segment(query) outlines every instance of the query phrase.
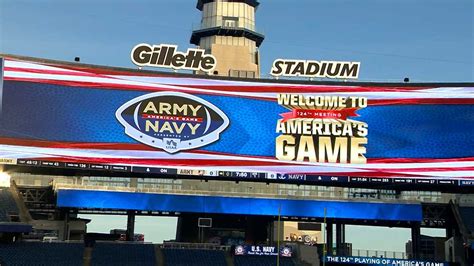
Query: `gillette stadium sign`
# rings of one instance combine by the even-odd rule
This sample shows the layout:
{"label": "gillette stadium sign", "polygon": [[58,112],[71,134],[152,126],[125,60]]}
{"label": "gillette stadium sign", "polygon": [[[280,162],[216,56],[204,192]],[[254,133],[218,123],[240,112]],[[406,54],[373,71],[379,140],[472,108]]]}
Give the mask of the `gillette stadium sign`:
{"label": "gillette stadium sign", "polygon": [[273,64],[270,74],[275,77],[283,76],[290,77],[324,78],[351,79],[357,79],[359,74],[360,62],[327,61],[298,60],[284,59],[276,59]]}
{"label": "gillette stadium sign", "polygon": [[177,46],[175,45],[162,44],[158,45],[152,45],[141,43],[134,47],[131,52],[131,59],[134,64],[141,67],[146,66],[188,70],[208,72],[212,71],[216,66],[216,61],[215,57],[209,54],[205,54],[205,49],[195,49],[191,48],[185,53],[177,51]]}

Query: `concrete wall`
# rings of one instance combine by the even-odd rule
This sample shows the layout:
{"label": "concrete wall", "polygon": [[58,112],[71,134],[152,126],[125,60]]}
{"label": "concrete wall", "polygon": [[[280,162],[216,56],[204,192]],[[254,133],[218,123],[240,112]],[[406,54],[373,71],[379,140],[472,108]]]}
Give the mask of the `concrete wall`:
{"label": "concrete wall", "polygon": [[217,61],[217,65],[215,71],[218,71],[219,76],[229,76],[229,70],[251,71],[255,72],[256,77],[260,76],[259,67],[255,62],[254,58],[256,55],[250,51],[248,47],[244,46],[239,46],[219,44],[212,44],[211,53],[216,57]]}

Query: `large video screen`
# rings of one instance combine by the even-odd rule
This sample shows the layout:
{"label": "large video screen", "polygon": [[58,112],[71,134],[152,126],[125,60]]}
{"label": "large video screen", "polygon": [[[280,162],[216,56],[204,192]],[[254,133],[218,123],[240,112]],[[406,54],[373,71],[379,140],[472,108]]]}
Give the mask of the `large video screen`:
{"label": "large video screen", "polygon": [[342,184],[358,186],[377,184],[444,186],[474,186],[474,85],[444,84],[434,85],[338,83],[324,84],[268,80],[229,80],[199,76],[166,74],[44,61],[28,61],[6,57],[2,62],[0,130],[0,163],[20,166],[119,172],[138,173],[148,176],[201,176],[209,178],[316,184]]}

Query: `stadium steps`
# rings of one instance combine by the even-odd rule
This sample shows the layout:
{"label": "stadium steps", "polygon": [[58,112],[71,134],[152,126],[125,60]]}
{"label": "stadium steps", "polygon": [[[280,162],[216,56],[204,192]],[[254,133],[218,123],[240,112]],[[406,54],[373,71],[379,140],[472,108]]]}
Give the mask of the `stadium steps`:
{"label": "stadium steps", "polygon": [[[471,238],[473,233],[474,228],[474,215],[472,212],[474,208],[466,207],[462,208],[457,204],[452,201],[451,200],[449,204],[450,206],[456,222],[461,233],[465,241],[468,241],[469,238]],[[473,226],[473,227],[469,228],[469,226]]]}
{"label": "stadium steps", "polygon": [[164,261],[163,252],[161,248],[160,249],[160,245],[155,245],[155,249],[156,263],[157,266],[160,265],[164,265]]}
{"label": "stadium steps", "polygon": [[8,188],[0,188],[0,222],[11,222],[10,215],[18,215],[19,210],[14,200],[12,191]]}
{"label": "stadium steps", "polygon": [[84,249],[83,258],[84,266],[91,266],[92,264],[92,250],[94,250],[90,247],[85,247]]}
{"label": "stadium steps", "polygon": [[226,262],[228,266],[232,266],[236,265],[234,263],[233,257],[230,252],[225,252],[225,256]]}
{"label": "stadium steps", "polygon": [[23,198],[20,194],[17,186],[15,182],[16,181],[11,181],[11,185],[10,187],[12,194],[14,200],[18,208],[19,212],[20,221],[26,223],[30,222],[33,220],[31,215],[25,203]]}

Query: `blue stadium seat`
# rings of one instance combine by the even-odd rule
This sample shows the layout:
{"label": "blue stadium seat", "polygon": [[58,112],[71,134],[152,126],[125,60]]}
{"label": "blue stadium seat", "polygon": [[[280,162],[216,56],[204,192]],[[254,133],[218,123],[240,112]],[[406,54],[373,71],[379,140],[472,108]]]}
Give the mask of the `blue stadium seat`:
{"label": "blue stadium seat", "polygon": [[464,223],[468,230],[470,230],[471,234],[474,234],[474,207],[460,207],[459,210],[460,215]]}
{"label": "blue stadium seat", "polygon": [[117,243],[98,243],[93,247],[92,254],[92,266],[101,265],[128,265],[151,266],[156,266],[156,259],[154,245],[150,244],[139,244]]}
{"label": "blue stadium seat", "polygon": [[49,265],[64,266],[83,266],[83,254],[84,248],[82,243],[53,243],[31,242],[19,242],[21,243],[5,244],[0,244],[0,261],[7,266],[45,266]]}
{"label": "blue stadium seat", "polygon": [[226,266],[227,264],[225,257],[224,251],[210,250],[204,250],[182,249],[163,249],[163,254],[165,265],[181,266],[206,266],[210,265],[215,266]]}
{"label": "blue stadium seat", "polygon": [[9,214],[12,213],[18,214],[18,209],[9,188],[0,188],[0,222],[8,222],[10,221]]}
{"label": "blue stadium seat", "polygon": [[[245,266],[249,265],[256,266],[273,266],[277,265],[277,257],[275,256],[234,256],[234,265],[237,266]],[[280,258],[280,265],[283,266],[295,266],[295,264],[291,258]]]}

